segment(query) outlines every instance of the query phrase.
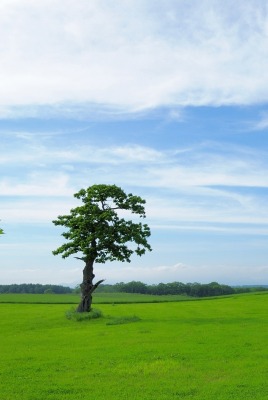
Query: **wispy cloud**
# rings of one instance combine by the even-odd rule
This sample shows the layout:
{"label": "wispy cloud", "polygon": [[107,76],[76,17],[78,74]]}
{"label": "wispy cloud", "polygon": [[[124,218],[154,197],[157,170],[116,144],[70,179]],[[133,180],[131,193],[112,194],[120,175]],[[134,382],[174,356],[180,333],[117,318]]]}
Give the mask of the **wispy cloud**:
{"label": "wispy cloud", "polygon": [[266,130],[268,127],[268,111],[264,112],[262,112],[258,121],[248,124],[250,125],[250,129],[258,131],[259,130]]}
{"label": "wispy cloud", "polygon": [[266,266],[257,267],[242,266],[238,264],[226,265],[221,265],[219,264],[213,269],[208,265],[195,266],[182,263],[177,263],[173,265],[160,265],[153,267],[139,267],[138,265],[117,267],[113,266],[113,268],[108,269],[100,266],[97,272],[99,277],[105,277],[110,282],[115,282],[135,280],[151,283],[181,281],[186,283],[195,281],[203,283],[207,283],[211,281],[216,281],[229,284],[248,284],[248,282],[252,282],[252,284],[261,284],[267,277],[268,270]]}
{"label": "wispy cloud", "polygon": [[70,186],[68,184],[69,179],[67,175],[62,173],[52,175],[45,173],[42,174],[38,173],[31,173],[26,179],[25,183],[20,183],[21,178],[5,179],[0,180],[0,190],[1,196],[55,196],[53,197],[62,196],[70,196],[73,192],[73,188]]}
{"label": "wispy cloud", "polygon": [[[152,147],[132,144],[99,146],[77,141],[73,145],[69,142],[61,141],[61,146],[57,148],[49,136],[38,138],[21,134],[7,146],[1,156],[2,165],[8,168],[7,174],[3,173],[0,179],[0,192],[2,196],[2,212],[6,219],[24,221],[49,221],[58,215],[68,211],[75,203],[71,195],[81,188],[100,182],[117,184],[128,190],[135,191],[147,199],[147,213],[151,224],[157,226],[169,226],[173,230],[175,225],[195,224],[191,229],[204,229],[202,223],[224,223],[267,224],[265,193],[259,196],[255,188],[265,191],[268,187],[268,167],[265,153],[245,147],[217,145],[217,143],[202,143],[197,146],[158,150]],[[215,230],[214,226],[208,225],[205,229]],[[13,201],[6,200],[12,195]],[[40,197],[46,199],[39,202]],[[12,171],[15,163],[15,172]]]}
{"label": "wispy cloud", "polygon": [[59,215],[68,213],[72,207],[77,206],[77,203],[71,199],[65,200],[56,200],[54,197],[53,200],[49,200],[40,198],[37,200],[27,199],[27,200],[19,198],[17,200],[11,201],[6,201],[2,200],[1,205],[2,225],[6,227],[6,224],[15,223],[19,224],[24,223],[30,224],[39,223],[49,223]]}
{"label": "wispy cloud", "polygon": [[33,116],[57,113],[64,115],[74,112],[86,116],[95,105],[109,113],[136,112],[162,106],[191,105],[251,104],[267,100],[267,93],[264,89],[268,83],[267,27],[268,23],[267,6],[265,0],[258,0],[253,3],[240,0],[235,2],[218,0],[213,2],[206,0],[198,1],[158,1],[157,5],[152,1],[105,2],[105,8],[101,2],[89,2],[85,0],[63,2],[59,0],[49,0],[1,1],[0,25],[1,89],[0,114],[3,118],[15,116]]}
{"label": "wispy cloud", "polygon": [[2,144],[2,151],[0,155],[0,164],[7,165],[13,165],[17,164],[26,166],[58,165],[65,163],[104,164],[113,164],[118,165],[123,163],[132,164],[130,163],[148,164],[156,162],[158,163],[165,162],[167,155],[155,149],[146,146],[130,144],[131,145],[101,146],[103,147],[86,144],[82,144],[74,140],[74,143],[68,142],[65,146],[62,142],[58,145],[54,142],[53,137],[48,140],[45,134],[38,138],[38,134],[32,135],[20,133],[16,135],[17,139],[9,140]]}
{"label": "wispy cloud", "polygon": [[[268,102],[268,7],[265,1],[225,0],[159,0],[97,1],[79,0],[1,0],[0,5],[0,59],[1,93],[0,104],[1,140],[0,163],[1,226],[5,231],[0,244],[6,258],[3,264],[23,269],[21,279],[48,281],[65,281],[62,272],[54,273],[55,266],[62,266],[63,259],[53,257],[50,252],[62,238],[51,222],[57,215],[64,214],[80,202],[71,196],[81,188],[100,183],[115,184],[146,199],[147,220],[153,231],[154,252],[126,269],[117,266],[101,276],[118,280],[146,279],[167,280],[213,280],[234,281],[237,276],[246,282],[268,277],[264,261],[267,257],[265,238],[267,234],[268,168],[265,134],[268,124],[264,101]],[[70,266],[68,280],[75,280],[78,273],[72,260],[63,264]],[[23,252],[9,251],[7,244],[21,249],[22,238],[26,244]],[[234,259],[246,265],[264,267],[240,270]],[[14,273],[5,269],[0,278],[13,279]],[[217,107],[223,105],[240,107]]]}
{"label": "wispy cloud", "polygon": [[[197,266],[179,263],[172,265],[159,265],[155,267],[149,267],[136,265],[130,266],[122,265],[113,265],[109,267],[100,265],[96,268],[96,279],[101,279],[105,278],[107,283],[126,282],[134,280],[142,281],[150,284],[154,283],[165,282],[163,283],[178,281],[185,282],[194,282],[207,283],[213,281],[228,284],[259,284],[267,280],[268,268],[266,265],[258,267],[251,267],[236,265],[219,265],[213,269],[209,266]],[[12,271],[17,278],[16,283],[24,283],[24,282],[61,284],[80,283],[81,279],[82,264],[80,267],[66,266],[67,262],[65,259],[65,268],[61,269],[58,265],[51,267],[29,268],[25,267],[20,269],[13,268]],[[10,284],[14,283],[14,279],[7,270],[2,270],[1,275],[2,279],[6,284]]]}

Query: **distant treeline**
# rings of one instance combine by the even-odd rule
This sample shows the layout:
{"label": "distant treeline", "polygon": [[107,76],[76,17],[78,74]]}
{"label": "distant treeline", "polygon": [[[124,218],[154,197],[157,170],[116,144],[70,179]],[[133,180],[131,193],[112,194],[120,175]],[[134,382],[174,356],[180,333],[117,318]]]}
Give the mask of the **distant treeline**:
{"label": "distant treeline", "polygon": [[12,284],[10,285],[0,285],[0,294],[7,293],[24,293],[39,294],[50,293],[61,294],[72,293],[73,289],[59,285],[52,285],[48,284],[44,285],[40,284]]}
{"label": "distant treeline", "polygon": [[187,283],[185,284],[181,282],[163,283],[148,285],[139,281],[131,281],[133,282],[125,283],[121,282],[113,285],[105,284],[100,285],[97,292],[120,292],[133,293],[157,295],[186,295],[194,297],[203,297],[216,296],[240,293],[245,293],[255,291],[263,291],[268,290],[268,288],[260,286],[256,287],[247,286],[233,287],[215,282],[207,283],[209,284],[193,283]]}
{"label": "distant treeline", "polygon": [[[122,282],[111,285],[112,284],[102,284],[98,287],[97,292],[102,293],[110,293],[119,292],[156,295],[186,295],[194,297],[203,297],[216,296],[240,293],[244,293],[258,291],[268,291],[268,286],[244,286],[234,287],[214,282],[206,284],[196,283],[187,283],[185,284],[181,282],[162,283],[149,285],[139,281],[132,281],[127,283]],[[0,294],[7,293],[27,293],[36,294],[53,293],[57,294],[80,293],[80,288],[79,284],[75,289],[59,285],[52,285],[48,284],[44,285],[40,284],[12,284],[10,285],[0,285]]]}

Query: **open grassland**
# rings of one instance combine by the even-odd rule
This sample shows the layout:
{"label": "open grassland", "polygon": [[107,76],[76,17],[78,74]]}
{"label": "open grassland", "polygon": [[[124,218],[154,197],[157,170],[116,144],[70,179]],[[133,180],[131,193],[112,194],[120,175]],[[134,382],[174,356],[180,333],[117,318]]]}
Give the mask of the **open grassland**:
{"label": "open grassland", "polygon": [[[126,303],[168,302],[173,301],[189,300],[194,299],[188,296],[184,295],[165,295],[161,296],[153,295],[142,294],[114,293],[94,293],[93,300],[95,304]],[[19,303],[52,304],[78,304],[80,300],[80,296],[76,294],[15,294],[12,293],[8,294],[0,294],[0,303]]]}
{"label": "open grassland", "polygon": [[65,312],[70,307],[65,304],[18,304],[0,303],[0,400],[77,400],[98,399],[121,400],[161,400],[180,399],[203,400],[243,400],[247,399],[261,400],[268,399],[268,315],[268,294],[247,295],[201,301],[163,303],[125,304],[105,304],[97,306],[104,314],[103,318],[81,322],[65,319]]}

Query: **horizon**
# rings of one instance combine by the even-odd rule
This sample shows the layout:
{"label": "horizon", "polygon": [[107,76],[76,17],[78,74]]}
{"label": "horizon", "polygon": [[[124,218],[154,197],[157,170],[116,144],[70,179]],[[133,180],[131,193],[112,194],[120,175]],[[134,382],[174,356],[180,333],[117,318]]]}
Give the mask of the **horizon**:
{"label": "horizon", "polygon": [[110,281],[139,281],[221,282],[234,285],[268,283],[268,171],[267,144],[268,122],[268,6],[264,0],[226,1],[170,1],[159,0],[156,7],[154,0],[105,3],[69,0],[67,8],[60,0],[55,0],[52,8],[48,8],[45,0],[17,0],[13,2],[3,1],[0,6],[1,61],[0,72],[2,79],[0,106],[1,173],[0,182],[0,226],[5,234],[0,236],[0,285],[15,281],[54,282],[74,282],[82,280],[83,265],[76,259],[53,256],[51,252],[63,243],[62,229],[53,226],[52,220],[80,204],[72,194],[94,184],[113,184],[146,200],[146,222],[151,229],[150,243],[153,251],[141,257],[133,256],[131,264],[115,262],[95,265],[95,278]]}
{"label": "horizon", "polygon": [[[6,284],[1,284],[0,282],[0,286],[25,285],[32,285],[53,286],[58,286],[66,288],[74,289],[81,284],[79,283],[81,282],[66,284],[62,283],[55,284],[51,283],[27,282],[19,283],[19,284],[12,282],[14,283]],[[212,283],[217,283],[220,285],[224,285],[236,288],[243,287],[259,288],[258,287],[268,288],[268,284],[258,284],[250,285],[252,284],[236,285],[231,285],[233,284],[228,285],[223,282],[208,282],[202,283],[194,281],[192,282],[183,282],[177,281],[176,283],[183,283],[184,285],[191,284],[197,284],[206,285]],[[127,282],[123,282],[107,283],[103,283],[99,285],[100,287],[105,285],[112,286],[123,283],[123,284],[127,284],[133,282],[139,282],[144,284],[147,286],[156,286],[160,284],[164,284],[175,283],[175,282],[176,281],[168,282],[148,283],[140,281],[131,281]]]}

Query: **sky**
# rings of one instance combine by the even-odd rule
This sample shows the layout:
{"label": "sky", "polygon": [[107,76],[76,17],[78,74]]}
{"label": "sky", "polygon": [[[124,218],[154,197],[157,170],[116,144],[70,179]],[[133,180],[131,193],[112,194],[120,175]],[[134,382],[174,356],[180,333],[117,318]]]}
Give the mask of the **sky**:
{"label": "sky", "polygon": [[95,265],[96,279],[106,279],[106,283],[137,280],[149,283],[181,281],[207,283],[213,281],[232,285],[255,284],[268,284],[268,148],[267,144],[268,122],[268,3],[264,0],[120,0],[0,0],[0,226],[6,234],[0,236],[0,284],[23,283],[47,283],[73,285],[81,282],[83,265],[72,256],[65,260],[51,253],[64,242],[63,228],[55,227],[52,220],[80,204],[73,194],[94,184],[116,184],[127,192],[140,196],[146,200],[146,222],[151,228],[150,244],[154,250],[141,257],[133,256],[131,264],[116,262]]}

